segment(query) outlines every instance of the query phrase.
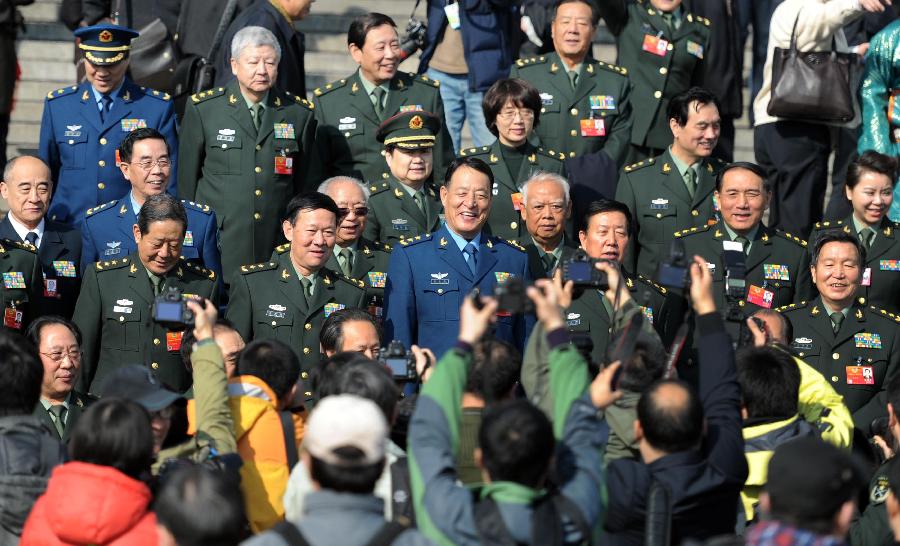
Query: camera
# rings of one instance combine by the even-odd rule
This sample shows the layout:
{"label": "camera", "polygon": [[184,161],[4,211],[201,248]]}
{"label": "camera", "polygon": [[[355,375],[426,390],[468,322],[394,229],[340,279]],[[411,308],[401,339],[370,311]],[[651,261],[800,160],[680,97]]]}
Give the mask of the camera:
{"label": "camera", "polygon": [[400,42],[400,57],[401,61],[406,59],[411,56],[419,49],[424,47],[426,38],[427,26],[425,22],[411,16],[406,27],[405,33]]}
{"label": "camera", "polygon": [[564,284],[569,281],[573,281],[575,288],[595,288],[601,291],[606,291],[609,287],[608,279],[605,272],[596,269],[595,264],[607,260],[596,259],[590,258],[585,252],[581,251],[574,254],[570,259],[563,261],[562,266],[562,279]]}
{"label": "camera", "polygon": [[689,263],[683,241],[676,239],[671,242],[667,258],[659,263],[656,279],[659,284],[666,287],[679,290],[683,289],[688,285],[689,277],[688,269]]}
{"label": "camera", "polygon": [[194,314],[187,306],[181,289],[174,287],[168,287],[156,297],[153,302],[151,311],[153,320],[158,323],[173,329],[182,329],[189,326],[193,326],[194,322]]}
{"label": "camera", "polygon": [[[740,333],[740,338],[736,347],[752,347],[754,344],[754,340],[752,331],[744,325],[742,323]],[[768,341],[768,333],[766,324],[762,319],[755,317],[751,317],[751,320],[755,323],[757,327],[765,333]]]}
{"label": "camera", "polygon": [[725,291],[727,306],[725,318],[730,321],[743,322],[744,316],[741,304],[746,294],[746,256],[742,251],[732,250],[724,250],[722,256],[724,265]]}
{"label": "camera", "polygon": [[526,293],[526,287],[524,281],[518,277],[511,277],[504,282],[498,284],[494,290],[494,297],[497,301],[497,307],[498,311],[512,313],[528,313],[534,311],[534,305]]}
{"label": "camera", "polygon": [[411,382],[417,380],[417,373],[415,365],[415,358],[411,351],[406,349],[401,341],[397,340],[392,340],[387,347],[381,350],[378,361],[389,369],[395,381],[402,382]]}

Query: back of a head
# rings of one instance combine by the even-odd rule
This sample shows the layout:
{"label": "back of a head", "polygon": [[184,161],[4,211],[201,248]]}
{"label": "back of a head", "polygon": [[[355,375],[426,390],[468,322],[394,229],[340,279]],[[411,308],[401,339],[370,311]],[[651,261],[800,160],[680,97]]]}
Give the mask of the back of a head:
{"label": "back of a head", "polygon": [[239,544],[245,535],[246,518],[243,499],[238,481],[225,472],[215,471],[203,465],[187,465],[180,468],[167,478],[154,504],[154,510],[161,525],[165,527],[179,546],[231,546]]}
{"label": "back of a head", "polygon": [[487,405],[509,398],[520,377],[521,363],[521,358],[518,351],[510,344],[501,340],[493,339],[485,339],[480,341],[474,346],[473,355],[473,363],[467,381],[465,390],[482,398]]}
{"label": "back of a head", "polygon": [[89,407],[75,424],[69,443],[69,454],[72,460],[112,467],[131,477],[136,479],[149,470],[154,457],[153,452],[154,446],[150,415],[142,406],[135,402],[118,398],[105,398]]}
{"label": "back of a head", "polygon": [[862,474],[849,454],[816,437],[804,437],[781,444],[775,451],[768,465],[768,482],[764,489],[769,498],[770,516],[774,519],[821,534],[834,533],[835,519],[843,504],[855,498],[863,481]]}
{"label": "back of a head", "polygon": [[0,328],[0,391],[3,395],[0,399],[0,416],[25,415],[31,414],[39,400],[43,378],[43,366],[37,354],[35,347],[20,335],[8,331]]}
{"label": "back of a head", "polygon": [[791,355],[773,347],[747,347],[738,351],[736,358],[738,380],[741,388],[743,404],[747,411],[749,418],[789,418],[797,414],[799,390],[801,379],[799,368]]}
{"label": "back of a head", "polygon": [[295,352],[285,343],[273,339],[253,340],[242,351],[238,360],[236,374],[254,376],[266,383],[280,400],[288,395],[300,376],[301,369],[299,360]]}
{"label": "back of a head", "polygon": [[518,399],[498,403],[485,409],[479,432],[479,444],[482,451],[482,463],[493,481],[509,481],[535,488],[540,487],[548,472],[549,464],[555,449],[555,442],[551,423],[542,411],[527,401]]}
{"label": "back of a head", "polygon": [[698,396],[691,386],[681,381],[673,380],[662,380],[654,384],[641,396],[637,408],[638,419],[642,428],[645,440],[654,448],[666,453],[674,453],[696,449],[702,441],[704,416],[702,406]]}
{"label": "back of a head", "polygon": [[376,361],[367,359],[363,361],[356,361],[343,368],[338,375],[334,394],[349,394],[370,400],[376,404],[382,412],[387,422],[391,424],[394,420],[396,408],[400,395],[400,391],[385,367]]}
{"label": "back of a head", "polygon": [[317,364],[310,375],[309,382],[311,389],[314,393],[317,400],[332,395],[339,393],[339,379],[342,372],[345,368],[353,364],[365,362],[369,363],[373,361],[361,353],[348,351],[337,353]]}
{"label": "back of a head", "polygon": [[661,344],[645,333],[641,332],[638,336],[634,349],[629,360],[622,366],[619,384],[620,389],[638,393],[642,393],[655,382],[662,378],[665,372],[666,358],[666,352]]}

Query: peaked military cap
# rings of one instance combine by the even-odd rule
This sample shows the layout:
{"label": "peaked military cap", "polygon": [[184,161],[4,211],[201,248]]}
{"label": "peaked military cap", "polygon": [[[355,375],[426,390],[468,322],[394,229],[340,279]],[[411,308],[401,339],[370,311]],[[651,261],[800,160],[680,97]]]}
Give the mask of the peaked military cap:
{"label": "peaked military cap", "polygon": [[436,136],[440,131],[441,122],[437,117],[430,113],[422,111],[410,111],[399,113],[386,120],[379,126],[376,138],[386,146],[394,146],[410,150],[434,147]]}
{"label": "peaked military cap", "polygon": [[84,51],[86,60],[95,65],[108,66],[119,62],[127,58],[131,47],[131,41],[140,34],[136,31],[125,27],[109,24],[102,24],[77,29],[73,34],[80,39],[79,48]]}

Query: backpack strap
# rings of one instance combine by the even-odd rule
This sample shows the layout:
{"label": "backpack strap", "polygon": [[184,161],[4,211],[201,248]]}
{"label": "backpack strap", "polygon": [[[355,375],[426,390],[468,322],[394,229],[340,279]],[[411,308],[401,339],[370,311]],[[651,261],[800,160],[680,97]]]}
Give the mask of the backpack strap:
{"label": "backpack strap", "polygon": [[391,546],[396,538],[408,529],[408,526],[396,521],[391,521],[385,523],[377,533],[370,540],[367,544],[367,546]]}
{"label": "backpack strap", "polygon": [[519,546],[512,536],[503,520],[496,502],[489,497],[478,499],[478,494],[477,490],[472,490],[475,497],[474,515],[476,530],[482,544],[490,544],[494,546]]}
{"label": "backpack strap", "polygon": [[391,495],[392,519],[396,521],[406,522],[409,527],[416,527],[409,474],[408,460],[406,456],[398,458],[395,463],[391,464],[389,468],[391,479]]}
{"label": "backpack strap", "polygon": [[587,544],[591,542],[593,532],[587,523],[581,510],[576,504],[563,494],[558,492],[552,495],[552,501],[556,508],[557,516],[561,522],[565,519],[578,530],[582,538],[582,543]]}
{"label": "backpack strap", "polygon": [[281,411],[279,414],[283,431],[286,450],[286,455],[289,472],[298,463],[299,458],[294,431],[295,431],[292,413],[288,411]]}
{"label": "backpack strap", "polygon": [[272,528],[271,531],[279,536],[290,546],[311,546],[296,526],[288,521],[281,521]]}

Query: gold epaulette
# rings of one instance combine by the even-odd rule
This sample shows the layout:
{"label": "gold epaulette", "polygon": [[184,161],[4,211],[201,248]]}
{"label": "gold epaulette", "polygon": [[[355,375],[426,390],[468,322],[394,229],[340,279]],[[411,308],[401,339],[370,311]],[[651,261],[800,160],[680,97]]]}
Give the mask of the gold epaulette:
{"label": "gold epaulette", "polygon": [[777,312],[782,312],[789,311],[795,309],[800,309],[806,307],[807,303],[806,301],[802,301],[798,303],[793,303],[783,306],[779,307],[774,310]]}
{"label": "gold epaulette", "polygon": [[126,266],[130,261],[129,257],[123,257],[123,258],[104,261],[99,261],[95,263],[95,268],[97,271],[112,270],[120,268]]}
{"label": "gold epaulette", "polygon": [[213,88],[208,90],[202,91],[191,96],[192,102],[196,104],[217,96],[222,96],[225,92],[225,87],[219,87],[217,88]]}
{"label": "gold epaulette", "polygon": [[182,205],[187,209],[188,208],[210,215],[213,212],[209,205],[202,204],[191,201],[185,200],[181,200]]}
{"label": "gold epaulette", "polygon": [[648,278],[643,276],[639,274],[638,279],[654,288],[663,295],[667,294],[668,289],[656,283]]}
{"label": "gold epaulette", "polygon": [[314,104],[310,101],[303,97],[293,94],[289,92],[285,92],[286,96],[294,100],[294,102],[303,106],[311,111],[314,110]]}
{"label": "gold epaulette", "polygon": [[215,272],[211,270],[196,264],[185,259],[182,255],[180,258],[181,262],[180,262],[183,267],[203,277],[213,280],[217,277]]}
{"label": "gold epaulette", "polygon": [[139,88],[143,91],[146,96],[151,96],[159,99],[165,101],[171,100],[171,97],[168,93],[145,87]]}
{"label": "gold epaulette", "polygon": [[559,152],[552,150],[546,150],[540,147],[539,146],[538,152],[545,156],[550,157],[556,160],[561,160],[559,161],[565,160],[566,156],[563,152]]}
{"label": "gold epaulette", "polygon": [[414,77],[414,81],[422,82],[436,88],[440,86],[440,81],[430,78],[424,74],[420,75],[416,75],[412,73],[408,73],[412,77]]}
{"label": "gold epaulette", "polygon": [[291,243],[289,242],[278,246],[275,248],[275,252],[279,254],[284,254],[284,253],[289,251],[291,247]]}
{"label": "gold epaulette", "polygon": [[52,100],[72,93],[77,90],[77,86],[69,86],[71,87],[62,88],[52,91],[48,92],[47,96],[46,96],[48,100]]}
{"label": "gold epaulette", "polygon": [[791,241],[805,248],[808,244],[806,240],[793,235],[790,233],[786,232],[776,229],[776,234],[787,240]]}
{"label": "gold epaulette", "polygon": [[106,209],[113,205],[118,201],[114,200],[91,208],[86,211],[85,215],[88,217],[96,213]]}
{"label": "gold epaulette", "polygon": [[477,155],[482,155],[490,150],[490,146],[483,146],[481,147],[474,147],[460,150],[459,154],[461,157]]}
{"label": "gold epaulette", "polygon": [[693,227],[675,232],[674,235],[676,238],[680,238],[691,235],[697,233],[701,233],[707,231],[716,224],[708,224],[703,226],[697,227]]}
{"label": "gold epaulette", "polygon": [[518,59],[515,64],[519,67],[524,67],[529,65],[542,64],[546,62],[546,56],[539,56],[527,58]]}
{"label": "gold epaulette", "polygon": [[334,90],[342,87],[346,85],[346,79],[342,79],[327,83],[325,86],[318,88],[314,89],[314,95],[318,97],[329,93]]}
{"label": "gold epaulette", "polygon": [[390,188],[390,183],[386,181],[379,184],[373,183],[368,186],[372,196],[373,195],[380,193]]}
{"label": "gold epaulette", "polygon": [[278,264],[274,262],[263,262],[255,264],[248,265],[244,265],[240,267],[240,272],[243,274],[252,273],[262,271],[271,270],[277,268]]}
{"label": "gold epaulette", "polygon": [[625,76],[628,72],[626,68],[612,64],[599,61],[594,61],[591,65],[597,66],[611,72],[621,75]]}
{"label": "gold epaulette", "polygon": [[624,170],[627,173],[635,171],[650,165],[653,165],[655,161],[655,158],[647,158],[649,159],[642,160],[625,167]]}
{"label": "gold epaulette", "polygon": [[900,317],[896,314],[874,306],[870,306],[871,310],[892,320],[896,322],[900,323]]}

